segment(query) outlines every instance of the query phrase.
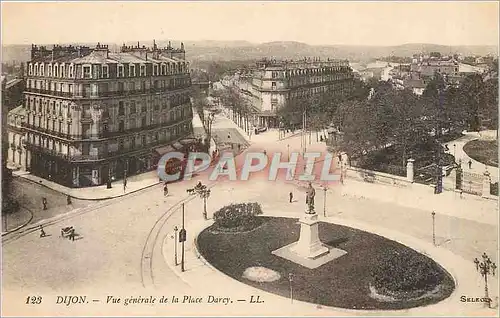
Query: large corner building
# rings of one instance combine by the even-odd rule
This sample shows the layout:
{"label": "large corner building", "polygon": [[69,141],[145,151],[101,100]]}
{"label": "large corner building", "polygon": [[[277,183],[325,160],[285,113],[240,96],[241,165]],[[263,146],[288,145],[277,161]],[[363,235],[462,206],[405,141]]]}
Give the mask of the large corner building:
{"label": "large corner building", "polygon": [[190,99],[191,81],[183,44],[179,49],[172,48],[170,42],[166,48],[159,48],[155,43],[151,49],[141,45],[123,46],[117,54],[109,51],[108,46],[99,44],[95,47],[55,46],[51,49],[32,45],[31,61],[26,64],[26,87],[23,104],[10,112],[8,120],[9,138],[9,161],[33,174],[70,187],[83,187],[103,184],[109,181],[153,169],[159,158],[164,152],[171,150],[185,150],[191,140],[187,139],[192,131],[192,109]]}
{"label": "large corner building", "polygon": [[251,75],[247,76],[239,76],[237,80],[239,88],[250,101],[257,113],[257,126],[278,127],[279,121],[276,113],[278,109],[294,102],[306,104],[311,101],[311,96],[318,96],[327,92],[340,96],[346,96],[350,94],[353,88],[354,74],[347,60],[334,60],[330,59],[322,60],[318,58],[289,61],[281,61],[266,59],[258,62]]}

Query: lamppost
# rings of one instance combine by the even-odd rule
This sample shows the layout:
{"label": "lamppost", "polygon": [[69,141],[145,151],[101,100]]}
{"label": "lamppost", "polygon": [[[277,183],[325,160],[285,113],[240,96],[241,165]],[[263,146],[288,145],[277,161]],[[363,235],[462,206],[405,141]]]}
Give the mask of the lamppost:
{"label": "lamppost", "polygon": [[292,304],[293,302],[293,274],[291,273],[290,272],[288,276],[290,287],[290,298]]}
{"label": "lamppost", "polygon": [[213,122],[215,118],[215,113],[211,112],[210,112],[207,117],[207,127],[208,133],[207,150],[211,149],[210,148],[211,138],[212,132],[212,128]]}
{"label": "lamppost", "polygon": [[203,185],[200,180],[200,182],[193,188],[187,190],[188,193],[192,195],[199,195],[203,200],[204,205],[203,216],[205,220],[208,220],[207,213],[206,205],[207,201],[211,194],[211,190],[205,185]]}
{"label": "lamppost", "polygon": [[457,162],[456,157],[456,144],[453,144],[453,148],[454,148],[453,152],[454,160],[455,164]]}
{"label": "lamppost", "polygon": [[432,211],[431,216],[432,214],[432,235],[433,245],[436,246],[435,229],[435,213],[436,215],[435,211]]}
{"label": "lamppost", "polygon": [[481,262],[476,258],[475,257],[474,262],[476,266],[476,268],[484,279],[485,283],[485,297],[486,301],[485,303],[488,308],[491,308],[491,299],[489,298],[488,283],[488,276],[490,275],[495,276],[495,272],[497,267],[495,263],[494,264],[486,253],[483,253],[482,257],[483,261]]}
{"label": "lamppost", "polygon": [[179,230],[177,226],[175,226],[174,229],[174,254],[175,266],[179,265],[178,264],[177,257],[177,234],[178,230]]}
{"label": "lamppost", "polygon": [[179,233],[179,242],[181,242],[181,273],[185,271],[184,263],[185,265],[185,242],[187,238],[187,233],[185,229],[185,203],[183,203],[182,206],[182,227]]}
{"label": "lamppost", "polygon": [[323,186],[324,196],[324,217],[328,216],[326,214],[326,199],[328,187],[325,185]]}

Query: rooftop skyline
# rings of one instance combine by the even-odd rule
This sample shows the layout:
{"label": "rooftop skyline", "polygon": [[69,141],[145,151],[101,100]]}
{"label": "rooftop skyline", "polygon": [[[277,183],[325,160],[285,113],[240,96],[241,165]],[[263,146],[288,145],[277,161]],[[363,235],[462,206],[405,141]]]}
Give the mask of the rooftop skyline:
{"label": "rooftop skyline", "polygon": [[68,2],[64,3],[48,2],[2,2],[2,44],[91,43],[95,42],[108,43],[154,39],[161,40],[198,41],[202,40],[231,41],[244,40],[255,43],[278,41],[296,41],[314,45],[374,45],[387,46],[411,43],[429,43],[447,45],[498,45],[499,29],[499,2],[298,2],[194,2]]}

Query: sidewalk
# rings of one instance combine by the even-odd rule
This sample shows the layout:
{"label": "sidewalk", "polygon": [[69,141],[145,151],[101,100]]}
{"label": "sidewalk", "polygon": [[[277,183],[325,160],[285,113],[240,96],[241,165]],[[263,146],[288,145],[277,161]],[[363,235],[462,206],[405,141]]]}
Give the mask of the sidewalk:
{"label": "sidewalk", "polygon": [[112,188],[108,190],[106,185],[82,188],[70,188],[42,178],[33,175],[28,172],[22,171],[17,171],[13,172],[13,175],[32,181],[36,183],[77,199],[84,200],[102,200],[120,197],[150,187],[157,185],[160,183],[156,170],[145,173],[128,177],[126,190],[123,189],[123,180],[112,182]]}
{"label": "sidewalk", "polygon": [[2,236],[6,234],[17,230],[29,224],[33,218],[33,214],[30,210],[23,207],[20,207],[18,211],[11,213],[7,213],[2,215],[2,221],[1,230]]}
{"label": "sidewalk", "polygon": [[[463,148],[465,144],[473,140],[481,139],[482,140],[490,140],[491,131],[486,131],[482,133],[480,132],[468,132],[463,136],[457,139],[443,144],[444,145],[448,145],[449,150],[448,153],[455,156],[457,162],[462,161],[462,167],[465,172],[468,172],[483,175],[487,167],[487,169],[490,174],[491,178],[491,182],[497,182],[499,177],[499,168],[491,166],[488,166],[473,159],[469,157],[466,153]],[[469,159],[472,162],[470,170],[468,165]]]}
{"label": "sidewalk", "polygon": [[421,209],[446,215],[453,216],[478,222],[488,224],[498,224],[498,201],[485,199],[478,196],[464,194],[462,199],[458,193],[450,191],[445,191],[440,194],[433,194],[433,188],[414,183],[409,187],[402,188],[388,185],[367,183],[351,179],[348,172],[344,185],[338,185],[338,187],[333,187],[331,191],[339,191],[344,195],[367,198],[384,202],[390,202],[401,206]]}

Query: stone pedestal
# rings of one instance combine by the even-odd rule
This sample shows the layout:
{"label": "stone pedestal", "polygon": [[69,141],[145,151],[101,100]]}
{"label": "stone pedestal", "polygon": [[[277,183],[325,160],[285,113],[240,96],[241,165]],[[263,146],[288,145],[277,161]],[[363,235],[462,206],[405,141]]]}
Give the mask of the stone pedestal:
{"label": "stone pedestal", "polygon": [[348,253],[343,250],[325,245],[319,240],[319,222],[317,214],[307,214],[298,221],[301,227],[299,240],[283,247],[271,252],[275,255],[310,269],[316,268]]}
{"label": "stone pedestal", "polygon": [[292,251],[301,256],[310,259],[314,259],[329,253],[329,249],[323,245],[319,238],[319,223],[317,214],[307,214],[299,220],[301,227],[299,240],[296,244],[292,249]]}

